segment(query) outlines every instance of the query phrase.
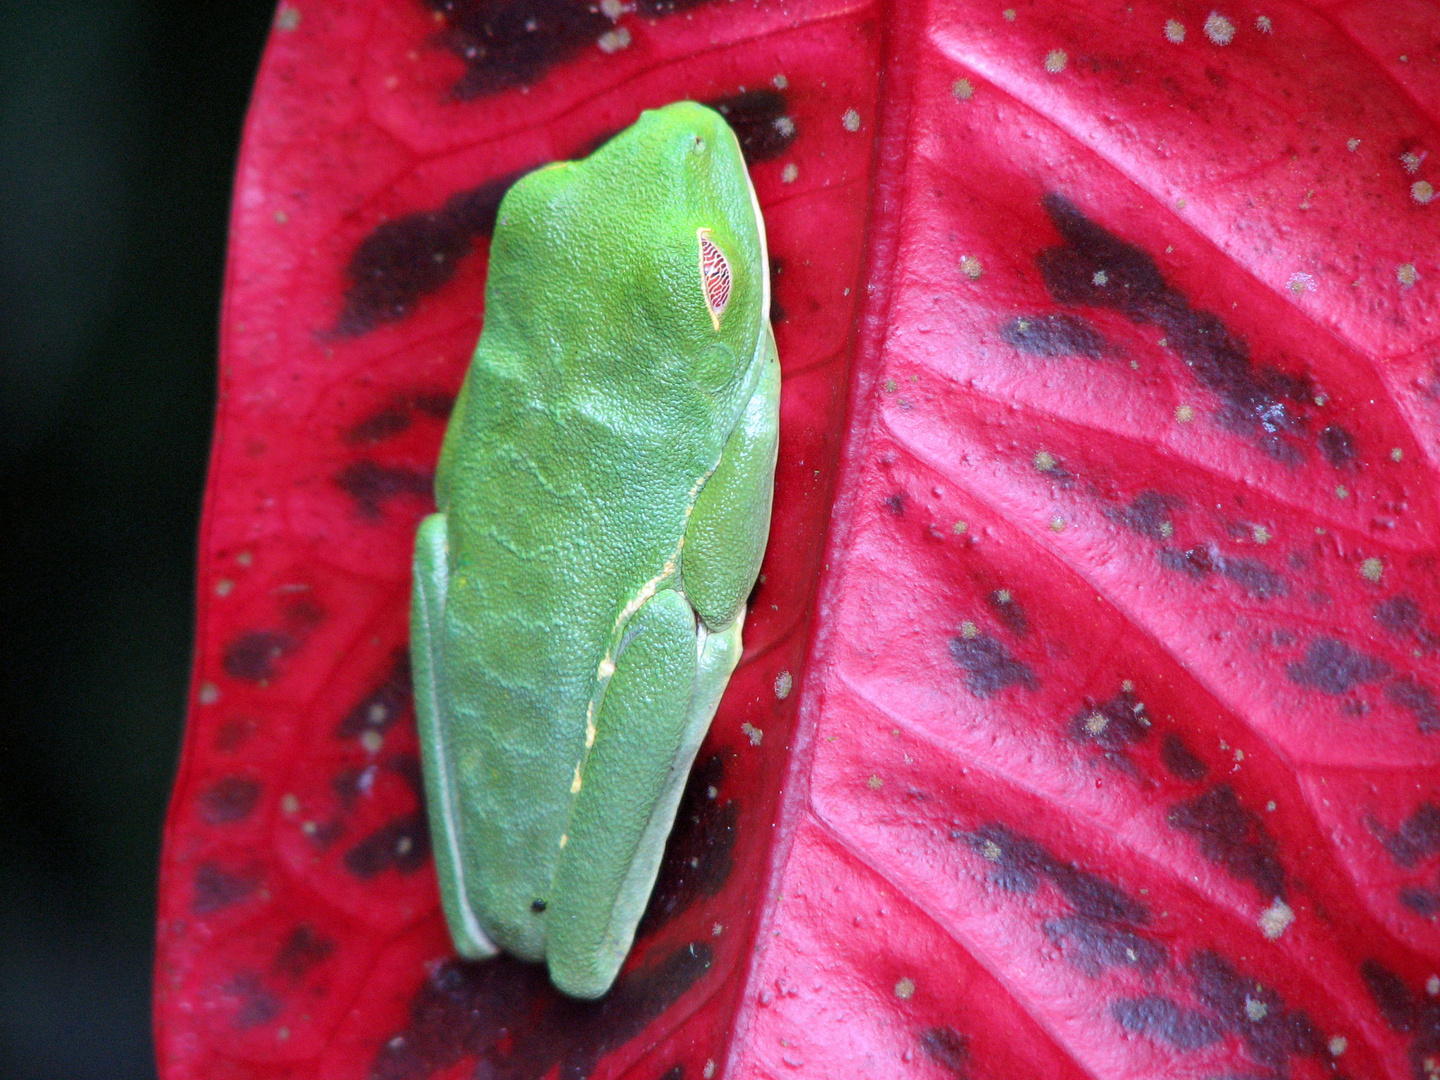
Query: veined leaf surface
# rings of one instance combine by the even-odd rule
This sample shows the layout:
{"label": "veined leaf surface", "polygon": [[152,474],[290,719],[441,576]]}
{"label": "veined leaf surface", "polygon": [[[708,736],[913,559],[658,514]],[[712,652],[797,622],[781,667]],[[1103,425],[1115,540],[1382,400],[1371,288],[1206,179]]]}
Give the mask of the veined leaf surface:
{"label": "veined leaf surface", "polygon": [[[166,832],[157,972],[157,1037],[165,1080],[820,1077],[1335,1077],[1431,1080],[1440,1075],[1440,609],[1436,454],[1440,452],[1439,8],[1416,0],[1264,5],[670,0],[593,8],[575,0],[288,0],[279,8],[241,155],[222,336],[221,397],[200,557],[197,666],[184,755]],[[767,221],[784,389],[774,527],[738,670],[700,756],[637,947],[611,996],[592,1006],[559,999],[536,967],[454,960],[441,921],[420,797],[405,645],[410,543],[428,494],[444,420],[480,327],[488,236],[500,194],[524,170],[586,151],[648,108],[684,97],[716,104],[741,134]]]}

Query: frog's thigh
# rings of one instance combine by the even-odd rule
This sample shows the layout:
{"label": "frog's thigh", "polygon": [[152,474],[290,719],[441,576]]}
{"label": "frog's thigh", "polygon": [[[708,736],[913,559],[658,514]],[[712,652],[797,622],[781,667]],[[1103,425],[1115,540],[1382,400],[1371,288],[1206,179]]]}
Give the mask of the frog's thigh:
{"label": "frog's thigh", "polygon": [[685,778],[713,710],[713,699],[701,718],[693,714],[697,678],[714,667],[716,650],[707,648],[709,635],[698,642],[694,613],[682,595],[667,588],[646,602],[627,625],[628,645],[620,653],[596,720],[597,736],[584,768],[547,914],[547,957],[552,982],[569,995],[593,999],[608,990],[629,948],[652,887]]}
{"label": "frog's thigh", "polygon": [[445,748],[446,714],[439,669],[443,663],[440,646],[448,578],[447,516],[439,512],[424,519],[417,533],[413,564],[410,645],[418,733],[422,755],[429,820],[444,911],[454,944],[461,955],[475,960],[494,955],[499,951],[477,922],[465,889],[462,852],[463,848],[451,762]]}
{"label": "frog's thigh", "polygon": [[773,337],[766,327],[768,358],[755,392],[726,444],[720,464],[698,496],[687,529],[682,558],[684,590],[706,624],[717,629],[728,625],[754,584],[769,533],[771,499],[778,441],[778,409],[780,389],[780,368],[775,356]]}

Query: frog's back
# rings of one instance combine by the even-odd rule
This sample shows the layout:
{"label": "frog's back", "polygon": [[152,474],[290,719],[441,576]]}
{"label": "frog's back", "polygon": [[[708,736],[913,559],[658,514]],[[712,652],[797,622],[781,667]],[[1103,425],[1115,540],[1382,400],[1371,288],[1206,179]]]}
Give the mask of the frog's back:
{"label": "frog's back", "polygon": [[[503,203],[492,250],[485,330],[447,437],[438,489],[447,520],[451,570],[444,622],[445,705],[454,728],[453,762],[473,879],[497,892],[479,899],[483,911],[511,913],[489,928],[502,946],[521,955],[543,955],[543,922],[528,914],[553,877],[570,807],[552,793],[566,791],[586,750],[586,727],[628,617],[643,598],[675,577],[691,506],[751,391],[759,318],[712,324],[698,278],[703,229],[730,254],[736,297],[761,312],[763,243],[733,135],[706,109],[673,106],[624,133],[587,161],[547,168],[519,183]],[[486,880],[485,864],[527,868],[527,873]]]}

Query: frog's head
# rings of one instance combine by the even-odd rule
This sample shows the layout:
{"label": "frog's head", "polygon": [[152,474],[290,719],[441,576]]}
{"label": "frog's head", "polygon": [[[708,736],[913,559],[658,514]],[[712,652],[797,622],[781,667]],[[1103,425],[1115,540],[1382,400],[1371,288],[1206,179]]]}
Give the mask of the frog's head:
{"label": "frog's head", "polygon": [[738,141],[720,114],[690,101],[643,113],[638,122],[598,148],[589,158],[545,168],[518,182],[501,207],[494,244],[504,245],[526,277],[509,282],[507,292],[521,294],[520,305],[552,326],[562,324],[597,344],[589,379],[611,375],[633,389],[653,379],[657,390],[687,382],[714,392],[744,381],[738,377],[751,370],[769,310],[768,262],[763,223]]}

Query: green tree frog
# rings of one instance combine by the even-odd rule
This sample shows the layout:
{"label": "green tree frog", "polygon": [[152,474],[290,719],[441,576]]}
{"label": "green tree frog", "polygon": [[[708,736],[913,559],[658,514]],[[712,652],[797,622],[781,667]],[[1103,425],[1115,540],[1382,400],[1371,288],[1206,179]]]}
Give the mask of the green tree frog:
{"label": "green tree frog", "polygon": [[478,959],[502,951],[547,965],[554,986],[575,998],[597,999],[612,986],[648,900],[687,773],[741,652],[741,626],[767,538],[777,446],[780,373],[769,317],[768,263],[763,221],[736,137],[719,114],[682,101],[648,113],[583,160],[548,165],[519,181],[502,201],[492,242],[483,331],[445,435],[436,480],[438,509],[417,530],[410,645],[428,810],[446,921],[459,954]]}

